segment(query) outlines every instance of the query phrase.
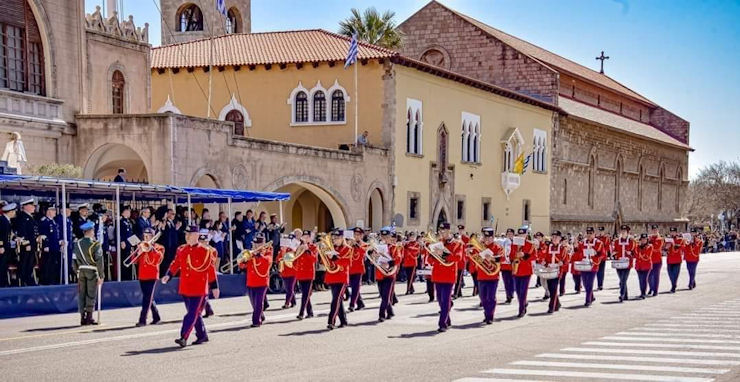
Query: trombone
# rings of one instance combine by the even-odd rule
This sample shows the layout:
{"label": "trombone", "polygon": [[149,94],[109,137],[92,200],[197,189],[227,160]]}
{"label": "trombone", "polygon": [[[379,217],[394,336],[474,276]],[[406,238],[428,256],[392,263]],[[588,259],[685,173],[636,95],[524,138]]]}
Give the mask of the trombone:
{"label": "trombone", "polygon": [[239,264],[249,262],[255,255],[255,254],[265,249],[272,247],[272,240],[253,249],[244,249],[236,256],[232,262],[228,262],[221,266],[220,270],[222,274],[223,273],[229,272],[230,269],[234,268],[238,268]]}
{"label": "trombone", "polygon": [[154,247],[154,243],[158,240],[162,233],[162,231],[158,231],[151,239],[147,241],[143,241],[139,243],[135,251],[133,251],[125,260],[124,258],[123,264],[125,267],[129,267],[137,261],[141,254],[147,252],[151,251]]}
{"label": "trombone", "polygon": [[468,258],[480,268],[486,275],[491,276],[498,274],[500,270],[500,263],[496,261],[491,261],[491,259],[496,259],[501,257],[501,255],[485,256],[481,254],[488,250],[478,239],[476,235],[472,235],[470,239],[469,244],[476,253],[471,253],[467,254]]}
{"label": "trombone", "polygon": [[449,267],[457,264],[453,262],[448,262],[444,257],[437,254],[436,250],[432,249],[432,246],[442,245],[442,249],[443,253],[449,253],[449,250],[446,249],[437,238],[433,236],[432,232],[427,232],[426,236],[423,239],[424,244],[425,248],[429,254],[437,260],[441,265]]}

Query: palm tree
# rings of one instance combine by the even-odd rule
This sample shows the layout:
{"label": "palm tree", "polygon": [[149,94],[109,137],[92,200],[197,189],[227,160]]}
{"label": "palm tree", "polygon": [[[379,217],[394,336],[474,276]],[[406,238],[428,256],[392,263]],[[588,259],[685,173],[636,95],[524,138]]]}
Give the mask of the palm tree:
{"label": "palm tree", "polygon": [[402,33],[396,29],[396,24],[394,20],[395,13],[389,10],[385,11],[382,15],[373,7],[369,7],[361,14],[359,10],[355,8],[351,9],[352,16],[344,20],[339,23],[340,27],[339,33],[346,36],[353,36],[356,32],[359,40],[372,44],[381,46],[390,49],[397,49],[401,47]]}

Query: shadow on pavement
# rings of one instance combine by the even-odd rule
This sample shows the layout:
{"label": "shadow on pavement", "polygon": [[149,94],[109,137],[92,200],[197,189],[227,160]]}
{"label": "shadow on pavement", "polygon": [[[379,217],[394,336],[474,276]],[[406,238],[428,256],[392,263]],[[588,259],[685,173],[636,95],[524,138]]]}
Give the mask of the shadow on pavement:
{"label": "shadow on pavement", "polygon": [[252,313],[250,312],[244,312],[242,313],[237,313],[223,314],[219,314],[216,316],[221,317],[231,317],[246,316]]}
{"label": "shadow on pavement", "polygon": [[150,349],[138,351],[128,351],[120,356],[128,357],[129,356],[134,356],[150,354],[159,354],[180,351],[186,351],[190,349],[186,348],[181,348],[178,345],[160,348]]}
{"label": "shadow on pavement", "polygon": [[314,330],[304,331],[279,334],[279,336],[299,336],[312,335],[321,334],[329,332],[329,330],[327,329],[316,329]]}
{"label": "shadow on pavement", "polygon": [[70,325],[66,326],[50,327],[36,328],[23,330],[23,332],[42,332],[58,330],[71,329],[76,328],[80,328],[83,326],[77,325]]}
{"label": "shadow on pavement", "polygon": [[432,330],[430,331],[420,332],[403,334],[396,336],[388,336],[388,338],[397,339],[410,339],[422,337],[431,337],[435,336],[440,333],[436,330]]}

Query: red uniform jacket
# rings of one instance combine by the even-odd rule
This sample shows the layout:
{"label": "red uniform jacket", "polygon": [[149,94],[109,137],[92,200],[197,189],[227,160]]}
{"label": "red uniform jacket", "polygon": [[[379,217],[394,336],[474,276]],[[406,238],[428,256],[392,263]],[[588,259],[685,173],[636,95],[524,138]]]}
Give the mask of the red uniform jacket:
{"label": "red uniform jacket", "polygon": [[449,252],[445,261],[452,264],[450,265],[442,265],[434,256],[430,255],[428,256],[428,260],[432,266],[432,281],[435,283],[450,283],[454,284],[456,282],[457,274],[458,264],[464,253],[464,244],[456,240],[447,240],[444,245]]}
{"label": "red uniform jacket", "polygon": [[134,263],[138,264],[139,280],[155,280],[159,278],[159,266],[163,260],[164,252],[165,251],[163,246],[155,243],[152,250],[141,253]]}
{"label": "red uniform jacket", "polygon": [[420,251],[420,246],[418,242],[414,241],[413,242],[409,242],[404,246],[403,257],[403,267],[416,267],[418,264],[418,258]]}
{"label": "red uniform jacket", "polygon": [[[280,274],[282,278],[295,277],[295,269],[284,265]],[[280,264],[281,260],[282,260],[286,253],[287,253],[293,250],[287,247],[281,247],[281,248],[275,260],[275,263]]]}
{"label": "red uniform jacket", "polygon": [[364,262],[366,251],[365,247],[365,243],[357,243],[352,248],[352,257],[349,275],[365,275],[365,266]]}
{"label": "red uniform jacket", "polygon": [[559,273],[560,278],[568,272],[568,250],[566,246],[561,243],[556,246],[552,244],[546,247],[546,251],[539,261],[541,265],[548,266],[553,263],[560,264]]}
{"label": "red uniform jacket", "polygon": [[206,247],[197,244],[195,245],[182,245],[177,249],[175,257],[168,270],[168,275],[172,277],[180,273],[179,290],[179,294],[190,297],[198,297],[207,295],[209,287],[212,289],[218,288],[217,283],[216,270],[210,252]]}
{"label": "red uniform jacket", "polygon": [[662,236],[658,235],[651,235],[649,238],[649,242],[652,247],[652,262],[655,264],[662,263],[662,251],[665,246],[665,240]]}
{"label": "red uniform jacket", "polygon": [[[399,269],[403,260],[404,252],[404,248],[399,245],[389,245],[389,254],[397,267],[396,269]],[[377,268],[375,270],[376,280],[379,281],[384,279],[388,276],[384,276]],[[395,277],[396,274],[393,275],[388,277]]]}
{"label": "red uniform jacket", "polygon": [[512,244],[511,247],[510,259],[513,264],[517,258],[517,254],[521,251],[524,255],[519,258],[519,264],[514,276],[531,276],[533,272],[532,262],[536,260],[536,250],[530,241],[525,241],[524,245],[520,246]]}
{"label": "red uniform jacket", "polygon": [[[510,256],[505,256],[501,258],[502,263],[501,264],[501,270],[504,271],[512,271],[512,268],[510,260]],[[509,240],[512,240],[510,239],[506,238]],[[505,252],[505,247],[504,250]]]}
{"label": "red uniform jacket", "polygon": [[317,258],[317,247],[313,244],[308,244],[308,249],[299,256],[294,263],[294,265],[297,281],[305,281],[314,280],[315,276],[315,269]]}
{"label": "red uniform jacket", "polygon": [[591,256],[591,260],[593,264],[592,271],[594,272],[598,271],[599,266],[602,261],[605,261],[607,255],[604,243],[599,240],[595,238],[593,240],[585,239],[580,243],[578,250],[581,254],[581,259],[586,259],[585,250],[589,248],[594,249],[595,255]]}
{"label": "red uniform jacket", "polygon": [[570,257],[570,272],[574,275],[579,275],[582,273],[574,268],[574,263],[577,261],[582,261],[584,258],[583,252],[580,250],[580,246],[579,246]]}
{"label": "red uniform jacket", "polygon": [[611,248],[612,240],[610,236],[606,235],[600,235],[596,237],[596,238],[602,242],[604,247],[603,248],[605,256],[609,255],[611,252]]}
{"label": "red uniform jacket", "polygon": [[630,263],[629,270],[634,266],[634,252],[637,244],[634,240],[630,238],[624,239],[619,238],[613,242],[614,249],[613,254],[614,259],[620,259],[626,257],[630,259]]}
{"label": "red uniform jacket", "polygon": [[682,261],[682,256],[684,252],[686,245],[681,237],[674,238],[674,243],[669,243],[668,246],[666,262],[668,264],[680,264]]}
{"label": "red uniform jacket", "polygon": [[636,246],[634,253],[635,254],[634,261],[635,271],[650,271],[652,267],[653,261],[652,255],[655,250],[652,245],[649,243],[643,246],[641,245]]}
{"label": "red uniform jacket", "polygon": [[[431,267],[432,263],[430,259],[430,256],[425,246],[422,246],[421,249],[422,262],[425,268],[427,266]],[[431,279],[431,275],[426,275],[424,278],[428,280]]]}
{"label": "red uniform jacket", "polygon": [[684,258],[686,262],[698,262],[703,246],[703,240],[697,237],[693,241],[689,246],[688,244],[686,250],[685,248]]}
{"label": "red uniform jacket", "polygon": [[335,246],[335,250],[338,254],[336,259],[334,260],[329,259],[329,262],[340,268],[336,273],[325,272],[325,284],[349,284],[349,271],[352,261],[352,248],[345,245],[339,246],[339,247]]}
{"label": "red uniform jacket", "polygon": [[[484,272],[481,268],[476,265],[471,261],[470,263],[475,265],[478,280],[481,281],[498,280],[500,272],[498,272],[493,275],[489,275]],[[499,255],[503,255],[504,251],[502,247],[495,243],[487,244],[486,248],[493,252],[494,256]],[[500,262],[501,258],[499,258],[492,261]]]}
{"label": "red uniform jacket", "polygon": [[270,268],[272,264],[272,249],[268,247],[268,249],[261,251],[256,255],[251,258],[248,262],[240,263],[239,268],[247,270],[246,283],[246,287],[265,287],[269,285]]}

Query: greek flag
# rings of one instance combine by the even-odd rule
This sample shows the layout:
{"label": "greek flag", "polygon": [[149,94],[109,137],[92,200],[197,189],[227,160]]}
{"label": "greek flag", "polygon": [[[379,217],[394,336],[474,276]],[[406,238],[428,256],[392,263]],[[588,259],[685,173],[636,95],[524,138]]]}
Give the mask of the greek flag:
{"label": "greek flag", "polygon": [[215,0],[216,7],[217,11],[225,17],[227,16],[227,11],[225,3],[225,0]]}
{"label": "greek flag", "polygon": [[357,36],[356,32],[352,37],[352,39],[349,48],[347,57],[345,61],[345,66],[344,64],[345,69],[355,63],[356,63],[359,50]]}
{"label": "greek flag", "polygon": [[532,154],[529,154],[524,160],[523,171],[522,169],[522,174],[526,173],[527,167],[528,169],[528,164],[529,164],[532,157]]}

